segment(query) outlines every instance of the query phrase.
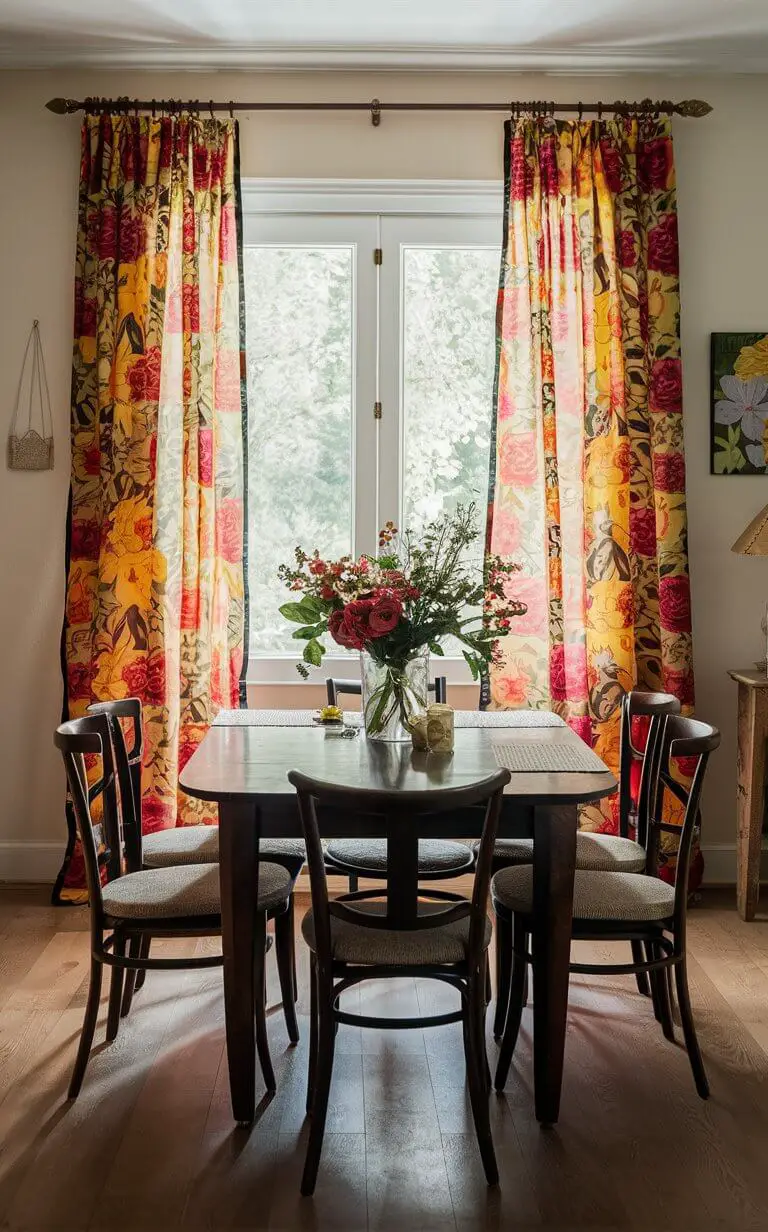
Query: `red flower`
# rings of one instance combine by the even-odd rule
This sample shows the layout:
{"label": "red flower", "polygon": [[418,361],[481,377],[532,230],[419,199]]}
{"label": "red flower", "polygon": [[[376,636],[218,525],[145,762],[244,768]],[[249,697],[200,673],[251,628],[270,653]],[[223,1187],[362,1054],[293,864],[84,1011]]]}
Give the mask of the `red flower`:
{"label": "red flower", "polygon": [[70,702],[83,699],[90,700],[91,692],[92,669],[90,664],[69,663],[67,667],[68,695]]}
{"label": "red flower", "polygon": [[623,626],[626,628],[633,624],[635,617],[635,605],[634,596],[630,585],[626,585],[619,594],[616,601],[617,610],[621,613],[623,620]]}
{"label": "red flower", "polygon": [[527,165],[524,142],[522,137],[515,136],[510,143],[510,193],[513,200],[524,200],[528,194],[529,184],[532,178]]}
{"label": "red flower", "polygon": [[678,236],[677,219],[676,214],[670,213],[663,216],[656,227],[652,228],[648,234],[648,269],[675,276],[679,270]]}
{"label": "red flower", "polygon": [[130,695],[144,699],[147,680],[147,666],[146,659],[142,657],[134,662],[124,665],[120,676],[127,686]]}
{"label": "red flower", "polygon": [[159,705],[163,704],[165,700],[166,679],[165,664],[165,658],[162,652],[153,652],[146,661],[146,669],[147,675],[146,684],[145,701]]}
{"label": "red flower", "polygon": [[100,530],[98,522],[92,519],[76,519],[72,521],[70,546],[71,559],[98,560],[100,540]]}
{"label": "red flower", "polygon": [[566,684],[564,644],[558,644],[551,649],[549,668],[550,672],[550,692],[553,700],[565,700],[567,693]]}
{"label": "red flower", "polygon": [[630,540],[632,549],[635,554],[651,558],[655,557],[657,546],[655,509],[646,507],[630,506]]}
{"label": "red flower", "polygon": [[376,599],[370,612],[369,621],[370,633],[372,637],[381,637],[392,631],[399,622],[403,609],[401,600],[394,593],[385,593]]}
{"label": "red flower", "polygon": [[630,268],[634,266],[636,262],[635,237],[633,232],[628,229],[623,229],[619,235],[619,262],[622,268]]}
{"label": "red flower", "polygon": [[678,698],[682,706],[693,706],[695,701],[693,672],[691,668],[685,669],[670,669],[663,671],[663,688]]}
{"label": "red flower", "polygon": [[685,464],[683,454],[676,452],[670,452],[665,454],[656,454],[653,459],[653,474],[654,484],[657,490],[669,493],[685,492]]}
{"label": "red flower", "polygon": [[117,253],[119,262],[126,264],[134,264],[143,250],[144,244],[143,224],[141,218],[132,213],[126,206],[120,210],[119,225],[116,242]]}
{"label": "red flower", "polygon": [[200,309],[199,286],[195,283],[183,283],[182,292],[183,328],[185,332],[200,332]]}
{"label": "red flower", "polygon": [[349,610],[366,601],[356,601],[345,608],[333,612],[329,620],[329,632],[337,643],[349,649],[359,650],[363,648],[366,639],[362,632],[363,622],[355,619],[355,614]]}
{"label": "red flower", "polygon": [[681,756],[674,759],[674,763],[677,770],[682,777],[689,780],[692,779],[695,773],[700,759],[696,756]]}
{"label": "red flower", "polygon": [[197,588],[182,588],[180,619],[180,625],[181,629],[196,629],[198,624],[199,592]]}
{"label": "red flower", "polygon": [[101,466],[101,451],[99,446],[95,445],[85,450],[83,454],[83,463],[85,473],[89,475],[99,475]]}
{"label": "red flower", "polygon": [[661,137],[642,143],[638,152],[637,164],[639,185],[646,189],[667,189],[670,185],[670,180],[673,170],[673,150],[671,138]]}
{"label": "red flower", "polygon": [[164,798],[156,796],[150,796],[144,795],[141,803],[142,825],[143,834],[150,834],[166,828],[174,827],[176,807],[174,798]]}
{"label": "red flower", "polygon": [[161,361],[161,349],[157,347],[148,347],[145,353],[137,357],[127,374],[133,400],[158,401],[160,396]]}
{"label": "red flower", "polygon": [[328,601],[333,599],[335,593],[333,587],[325,583],[321,588],[320,593],[320,597],[324,600]]}
{"label": "red flower", "polygon": [[242,504],[238,499],[230,498],[221,502],[216,514],[216,549],[218,554],[231,563],[237,564],[242,560],[243,539]]}
{"label": "red flower", "polygon": [[106,206],[101,210],[91,215],[91,234],[89,238],[100,260],[111,259],[116,256],[116,236],[117,230],[115,209],[111,206]]}
{"label": "red flower", "polygon": [[664,576],[660,581],[659,588],[659,598],[660,620],[663,629],[673,632],[689,632],[691,628],[690,595],[690,583],[687,575]]}
{"label": "red flower", "polygon": [[654,412],[671,413],[680,413],[682,409],[682,375],[680,358],[662,358],[655,361],[652,368],[650,380],[649,395],[650,410]]}
{"label": "red flower", "polygon": [[608,138],[601,138],[600,143],[604,174],[609,190],[613,193],[619,193],[622,188],[622,161],[618,150]]}

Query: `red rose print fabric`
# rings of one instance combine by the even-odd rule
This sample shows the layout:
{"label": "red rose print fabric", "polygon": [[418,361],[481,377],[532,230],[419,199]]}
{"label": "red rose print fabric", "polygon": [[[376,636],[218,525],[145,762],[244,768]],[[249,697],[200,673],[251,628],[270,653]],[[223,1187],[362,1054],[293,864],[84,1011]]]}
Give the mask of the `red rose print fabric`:
{"label": "red rose print fabric", "polygon": [[[236,122],[182,117],[101,116],[87,116],[83,126],[75,296],[75,335],[73,368],[71,505],[64,639],[68,714],[81,715],[92,701],[138,696],[142,701],[145,725],[142,816],[145,832],[180,824],[216,821],[215,808],[180,794],[177,778],[220,706],[238,706],[244,635],[244,399],[241,383],[242,320]],[[82,861],[70,826],[70,843],[54,896],[61,902],[85,898]]]}
{"label": "red rose print fabric", "polygon": [[[523,118],[505,126],[506,210],[502,272],[497,318],[497,404],[488,527],[488,549],[522,562],[524,573],[515,577],[515,595],[529,606],[504,641],[501,662],[492,669],[487,699],[492,708],[531,706],[555,709],[617,771],[621,696],[633,687],[674,693],[688,710],[694,703],[685,493],[679,317],[678,241],[674,159],[669,119],[645,117],[592,122]],[[615,828],[614,802],[583,809],[582,825],[594,829]],[[668,836],[664,862],[673,868],[675,836]]]}

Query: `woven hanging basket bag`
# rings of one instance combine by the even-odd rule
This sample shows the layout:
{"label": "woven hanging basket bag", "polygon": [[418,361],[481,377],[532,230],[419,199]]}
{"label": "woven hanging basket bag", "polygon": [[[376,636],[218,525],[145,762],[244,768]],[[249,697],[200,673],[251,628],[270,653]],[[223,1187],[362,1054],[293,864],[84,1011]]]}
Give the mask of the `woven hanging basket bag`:
{"label": "woven hanging basket bag", "polygon": [[[7,444],[7,464],[10,470],[35,471],[54,469],[54,447],[52,417],[49,392],[40,336],[39,322],[35,319],[26,344]],[[25,378],[29,365],[29,385],[25,418],[22,407]]]}

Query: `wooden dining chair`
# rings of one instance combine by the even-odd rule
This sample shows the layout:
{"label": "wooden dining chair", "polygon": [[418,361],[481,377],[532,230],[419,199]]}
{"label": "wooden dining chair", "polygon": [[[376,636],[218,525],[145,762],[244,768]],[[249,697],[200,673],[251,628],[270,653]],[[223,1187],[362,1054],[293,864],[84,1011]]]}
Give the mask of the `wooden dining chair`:
{"label": "wooden dining chair", "polygon": [[[379,881],[387,876],[386,844],[381,841],[365,839],[342,839],[330,841],[326,848],[326,859],[329,871],[342,873],[347,876],[351,893],[358,889],[360,877]],[[470,871],[474,865],[474,854],[466,844],[437,840],[426,840],[419,845],[419,877],[423,880],[437,880],[459,876]],[[337,705],[337,698],[343,694],[361,696],[361,681],[326,678],[328,705]],[[447,703],[447,677],[439,676],[427,685],[429,692],[434,693],[436,702]]]}
{"label": "wooden dining chair", "polygon": [[[645,848],[645,871],[637,873],[576,870],[574,888],[573,939],[593,941],[627,941],[633,944],[633,962],[600,964],[572,962],[571,972],[595,974],[644,974],[649,978],[655,1014],[668,1040],[675,1037],[666,972],[674,971],[682,1028],[697,1091],[705,1099],[710,1092],[694,1026],[687,981],[686,920],[691,850],[705,772],[710,754],[720,745],[720,733],[708,724],[672,714],[662,720],[652,760],[647,809],[640,817],[638,838]],[[526,965],[535,959],[537,945],[533,920],[533,886],[531,866],[511,866],[494,875],[491,892],[497,919],[497,935],[506,934],[506,951],[512,955],[509,1002],[495,1080],[496,1089],[504,1088],[519,1029],[524,1002]],[[674,886],[657,876],[660,837],[665,832],[680,836]],[[691,759],[695,764],[688,788],[675,777],[677,758]],[[676,800],[685,807],[682,826],[669,820],[668,801]]]}
{"label": "wooden dining chair", "polygon": [[[680,714],[680,702],[673,695],[633,690],[622,698],[620,729],[618,835],[580,830],[577,835],[576,869],[588,871],[632,873],[642,871],[646,865],[646,851],[639,832],[644,833],[652,768],[661,726],[666,716]],[[512,955],[506,948],[508,933],[497,936],[495,973],[496,1003],[494,1018],[494,1038],[500,1040],[507,1012]],[[533,860],[533,838],[511,838],[497,840],[494,856],[494,873],[506,867],[530,864]],[[650,993],[647,976],[639,970],[636,979],[638,990],[645,995]],[[641,965],[643,957],[641,943],[632,942],[633,961]],[[646,738],[639,743],[636,739],[634,726],[639,721]]]}
{"label": "wooden dining chair", "polygon": [[[104,965],[111,969],[106,1039],[113,1042],[118,1032],[125,972],[205,968],[222,964],[220,955],[195,958],[151,958],[141,943],[154,938],[189,938],[221,935],[221,922],[218,867],[211,864],[194,864],[127,872],[118,784],[108,715],[102,713],[64,722],[55,733],[55,743],[63,755],[69,789],[83,853],[89,901],[91,953],[89,989],[79,1047],[68,1093],[70,1100],[78,1096],[89,1058],[98,1014]],[[258,907],[254,916],[257,993],[254,1008],[258,1053],[267,1090],[274,1092],[276,1085],[268,1045],[264,997],[267,920],[287,911],[292,887],[291,876],[284,867],[264,861],[259,864]],[[99,776],[89,787],[84,757],[95,757]]]}
{"label": "wooden dining chair", "polygon": [[[326,683],[328,705],[336,706],[340,695],[362,696],[362,683],[358,680],[335,678],[328,677]],[[434,694],[436,702],[445,704],[447,700],[447,676],[438,676],[427,684],[428,692]]]}
{"label": "wooden dining chair", "polygon": [[[335,1036],[339,1023],[378,1028],[423,1028],[462,1021],[470,1102],[487,1183],[497,1184],[498,1173],[490,1127],[485,1032],[487,952],[491,934],[487,909],[493,847],[499,819],[503,789],[510,777],[509,770],[500,770],[486,778],[459,788],[414,791],[363,789],[330,785],[293,770],[288,777],[297,790],[300,815],[307,849],[312,905],[301,926],[311,954],[311,1015],[307,1107],[312,1119],[301,1189],[303,1194],[313,1193],[321,1154],[333,1065]],[[332,901],[328,897],[325,862],[318,826],[318,807],[376,819],[384,831],[393,874],[382,888],[346,894]],[[419,887],[415,835],[426,817],[476,805],[485,805],[485,819],[471,901],[439,889]],[[460,1010],[421,1018],[384,1018],[352,1013],[339,1008],[340,993],[366,980],[395,978],[405,975],[441,980],[456,988],[462,1001]]]}
{"label": "wooden dining chair", "polygon": [[[93,703],[88,709],[89,714],[104,714],[109,722],[112,750],[120,795],[125,871],[130,872],[153,868],[169,868],[195,864],[219,864],[219,832],[217,826],[195,825],[168,828],[146,835],[142,831],[141,800],[141,771],[143,740],[142,702],[136,698]],[[294,901],[292,892],[286,910],[274,918],[275,950],[286,1027],[290,1041],[297,1044],[299,1038],[298,1020],[296,1015],[297,983],[295,960]],[[262,839],[260,843],[260,857],[266,861],[280,865],[290,874],[292,888],[305,862],[305,848],[302,839]],[[129,1012],[134,991],[143,986],[145,970],[140,969],[126,973],[121,1016]],[[146,958],[149,952],[150,936],[144,935],[141,955]],[[125,724],[129,729],[130,744],[126,742]]]}

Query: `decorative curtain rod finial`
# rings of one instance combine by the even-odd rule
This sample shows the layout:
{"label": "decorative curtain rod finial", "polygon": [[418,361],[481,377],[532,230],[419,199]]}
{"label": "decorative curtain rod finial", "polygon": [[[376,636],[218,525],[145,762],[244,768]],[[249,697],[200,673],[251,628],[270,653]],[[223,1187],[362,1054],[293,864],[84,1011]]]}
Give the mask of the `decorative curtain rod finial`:
{"label": "decorative curtain rod finial", "polygon": [[76,100],[58,97],[52,99],[46,103],[46,108],[55,114],[63,115],[72,114],[81,109],[82,104]]}

